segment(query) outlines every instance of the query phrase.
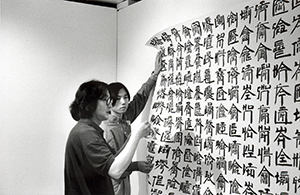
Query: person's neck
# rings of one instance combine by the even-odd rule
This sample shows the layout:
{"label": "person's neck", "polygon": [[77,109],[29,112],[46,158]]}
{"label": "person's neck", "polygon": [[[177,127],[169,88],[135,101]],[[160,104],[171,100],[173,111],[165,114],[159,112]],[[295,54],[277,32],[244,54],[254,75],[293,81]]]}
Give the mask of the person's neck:
{"label": "person's neck", "polygon": [[111,115],[116,117],[120,119],[121,119],[123,115],[122,113],[118,113],[112,110],[111,111]]}
{"label": "person's neck", "polygon": [[100,125],[102,121],[101,119],[101,121],[96,119],[92,117],[92,118],[89,119],[98,125]]}

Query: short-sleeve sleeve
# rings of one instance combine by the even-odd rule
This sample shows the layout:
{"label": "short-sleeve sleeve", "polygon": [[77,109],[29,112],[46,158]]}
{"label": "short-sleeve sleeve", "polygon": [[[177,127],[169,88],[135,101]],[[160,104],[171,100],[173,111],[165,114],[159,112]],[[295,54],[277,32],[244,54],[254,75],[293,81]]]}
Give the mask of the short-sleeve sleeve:
{"label": "short-sleeve sleeve", "polygon": [[87,159],[92,167],[101,175],[107,175],[111,165],[113,162],[115,157],[113,151],[110,147],[106,142],[103,137],[93,130],[92,132],[87,132],[85,135],[83,140],[84,144],[84,151]]}

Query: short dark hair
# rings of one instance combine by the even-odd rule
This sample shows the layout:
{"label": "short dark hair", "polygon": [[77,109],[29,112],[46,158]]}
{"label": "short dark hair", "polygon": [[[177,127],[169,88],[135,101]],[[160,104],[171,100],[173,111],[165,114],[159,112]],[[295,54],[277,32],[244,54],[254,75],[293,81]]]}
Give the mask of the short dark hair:
{"label": "short dark hair", "polygon": [[128,97],[130,101],[130,94],[128,90],[125,86],[125,85],[119,82],[116,82],[109,84],[108,87],[110,94],[110,96],[112,100],[112,106],[115,106],[118,96],[119,91],[122,89],[124,89],[128,96]]}
{"label": "short dark hair", "polygon": [[77,91],[75,96],[75,100],[72,103],[69,108],[73,119],[77,121],[80,119],[84,119],[91,118],[97,107],[97,103],[98,99],[101,99],[107,96],[108,89],[108,85],[106,83],[99,81],[95,80],[91,80],[80,85],[80,86]]}

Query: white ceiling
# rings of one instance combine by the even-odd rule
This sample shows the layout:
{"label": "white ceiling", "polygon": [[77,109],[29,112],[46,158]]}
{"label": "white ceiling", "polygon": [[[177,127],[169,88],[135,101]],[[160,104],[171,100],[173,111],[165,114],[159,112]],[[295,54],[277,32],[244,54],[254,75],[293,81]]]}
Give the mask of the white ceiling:
{"label": "white ceiling", "polygon": [[118,10],[128,6],[142,0],[65,0],[68,1],[72,1],[82,3],[90,4],[100,6],[112,7],[118,9]]}

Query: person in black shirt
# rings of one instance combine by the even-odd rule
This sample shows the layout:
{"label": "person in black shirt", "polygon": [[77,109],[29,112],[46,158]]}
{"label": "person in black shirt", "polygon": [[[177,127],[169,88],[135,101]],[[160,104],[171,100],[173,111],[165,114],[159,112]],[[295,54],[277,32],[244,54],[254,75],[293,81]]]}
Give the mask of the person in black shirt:
{"label": "person in black shirt", "polygon": [[66,144],[65,157],[65,167],[64,171],[65,183],[65,195],[77,195],[81,194],[88,195],[114,195],[113,187],[111,182],[111,178],[117,179],[121,178],[123,174],[131,162],[140,139],[148,135],[150,128],[150,124],[146,121],[140,124],[136,129],[132,131],[131,135],[126,145],[121,151],[117,153],[108,145],[103,136],[103,131],[99,126],[101,122],[108,119],[111,107],[111,101],[109,92],[106,83],[99,81],[94,80],[82,83],[76,93],[75,99],[70,107],[71,114],[74,120],[78,121],[71,131]]}

